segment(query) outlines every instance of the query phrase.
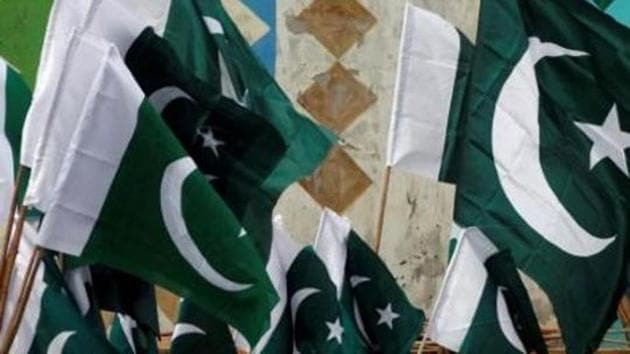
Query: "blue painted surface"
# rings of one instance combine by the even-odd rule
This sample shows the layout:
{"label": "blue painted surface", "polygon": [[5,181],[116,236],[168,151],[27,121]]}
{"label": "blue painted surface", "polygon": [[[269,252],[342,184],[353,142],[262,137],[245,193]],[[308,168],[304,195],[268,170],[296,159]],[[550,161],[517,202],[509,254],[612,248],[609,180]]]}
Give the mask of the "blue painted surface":
{"label": "blue painted surface", "polygon": [[270,29],[268,33],[251,46],[252,48],[268,71],[273,75],[275,72],[277,35],[276,24],[276,0],[240,0],[267,24]]}
{"label": "blue painted surface", "polygon": [[606,10],[606,12],[615,18],[620,22],[630,27],[630,0],[615,0]]}

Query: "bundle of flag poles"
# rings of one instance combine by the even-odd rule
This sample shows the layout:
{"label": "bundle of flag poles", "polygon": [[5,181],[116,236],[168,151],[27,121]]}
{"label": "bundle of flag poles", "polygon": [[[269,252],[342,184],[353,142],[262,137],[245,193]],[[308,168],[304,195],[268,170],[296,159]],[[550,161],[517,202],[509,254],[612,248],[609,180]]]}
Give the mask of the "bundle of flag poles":
{"label": "bundle of flag poles", "polygon": [[[0,268],[0,354],[9,353],[327,353],[592,353],[629,353],[630,305],[628,299],[630,240],[630,166],[630,28],[600,10],[611,3],[568,0],[481,0],[479,27],[474,43],[441,17],[409,4],[405,9],[381,203],[375,206],[378,213],[374,248],[365,242],[348,219],[324,207],[313,245],[297,243],[273,209],[281,195],[292,184],[314,173],[337,143],[337,136],[300,113],[253,53],[219,0],[54,0],[49,18],[33,93],[14,66],[0,61],[0,217],[4,238]],[[379,255],[383,228],[390,174],[400,170],[457,186],[448,266],[440,288],[426,312],[413,306]],[[560,329],[542,329],[521,276],[526,275],[538,285],[553,305]],[[161,334],[154,286],[165,288],[179,298],[178,318],[172,333]],[[103,322],[102,311],[113,313],[111,324]]]}

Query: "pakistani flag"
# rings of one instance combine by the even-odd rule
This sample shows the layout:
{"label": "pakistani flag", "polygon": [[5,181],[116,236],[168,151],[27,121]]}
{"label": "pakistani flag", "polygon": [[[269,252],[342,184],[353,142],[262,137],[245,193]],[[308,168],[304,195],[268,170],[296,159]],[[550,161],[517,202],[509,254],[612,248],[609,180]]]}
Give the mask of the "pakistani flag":
{"label": "pakistani flag", "polygon": [[291,266],[287,275],[287,288],[293,324],[294,347],[300,353],[369,353],[368,349],[361,336],[350,311],[340,301],[338,289],[332,281],[326,266],[312,247],[306,247],[298,255]]}
{"label": "pakistani flag", "polygon": [[518,265],[546,291],[554,307],[568,351],[577,353],[594,351],[612,322],[625,285],[629,254],[627,215],[630,206],[624,196],[630,192],[630,186],[626,150],[630,145],[630,86],[621,78],[630,77],[630,31],[584,2],[566,1],[488,1],[483,2],[476,54],[467,102],[466,143],[461,156],[461,177],[457,186],[456,219],[463,226],[476,225],[500,248],[510,249]]}
{"label": "pakistani flag", "polygon": [[485,235],[475,228],[465,230],[457,241],[455,251],[447,269],[443,282],[434,306],[433,313],[427,328],[427,335],[433,340],[448,349],[460,353],[546,353],[547,351],[530,302],[525,289],[521,282],[509,252],[499,250]]}
{"label": "pakistani flag", "polygon": [[158,354],[157,342],[155,336],[150,332],[144,331],[132,317],[122,314],[116,314],[110,329],[109,339],[113,347],[121,354]]}
{"label": "pakistani flag", "polygon": [[[257,58],[219,1],[192,0],[174,2],[163,36],[172,46],[181,61],[197,77],[220,88],[222,95],[238,102],[249,110],[250,114],[240,113],[232,107],[220,104],[215,119],[211,115],[203,129],[211,128],[214,137],[225,145],[217,147],[219,152],[236,148],[230,146],[231,141],[245,141],[249,129],[256,126],[264,128],[257,139],[248,139],[252,154],[242,154],[237,161],[244,167],[240,172],[228,176],[223,180],[219,179],[213,183],[242,223],[251,230],[254,225],[261,230],[251,231],[263,256],[267,258],[271,249],[271,211],[281,193],[291,184],[313,173],[326,156],[336,139],[333,134],[297,112],[289,99]],[[238,137],[225,133],[221,136],[221,126],[214,127],[221,115],[236,118],[240,116],[240,127],[232,126],[231,130],[242,135]],[[282,150],[278,149],[278,138],[269,134],[268,127],[272,128],[279,134]],[[224,166],[236,166],[222,162]],[[248,170],[255,174],[245,175]]]}
{"label": "pakistani flag", "polygon": [[93,83],[76,127],[65,127],[74,130],[68,153],[37,241],[41,246],[81,258],[86,262],[102,263],[128,272],[194,300],[212,314],[232,325],[252,341],[256,341],[268,324],[268,312],[275,302],[276,297],[251,239],[187,155],[138,87],[114,47],[101,52],[91,37],[79,37],[76,50],[85,54],[83,61],[102,63],[101,67],[94,72],[86,71]]}
{"label": "pakistani flag", "polygon": [[424,320],[424,313],[411,305],[404,292],[398,285],[385,264],[363,240],[354,232],[348,219],[339,216],[326,208],[322,214],[315,247],[317,252],[323,260],[336,287],[338,299],[346,310],[367,346],[370,352],[389,354],[409,353],[413,344],[420,334]]}
{"label": "pakistani flag", "polygon": [[10,202],[14,187],[14,179],[19,163],[19,153],[21,133],[28,107],[30,103],[31,95],[30,91],[22,79],[19,73],[3,60],[0,57],[0,229],[3,229],[8,218]]}
{"label": "pakistani flag", "polygon": [[[434,124],[442,129],[443,143],[428,160],[443,179],[457,182],[456,221],[464,227],[477,226],[500,249],[509,249],[519,267],[540,285],[550,298],[569,352],[581,353],[595,350],[606,330],[615,318],[615,310],[625,287],[628,256],[627,194],[630,188],[626,149],[630,144],[629,106],[630,88],[624,78],[630,77],[629,30],[585,2],[562,0],[555,1],[483,0],[481,8],[477,44],[463,112],[459,120],[435,115]],[[452,126],[461,137],[456,146],[449,135]]]}
{"label": "pakistani flag", "polygon": [[[69,296],[70,292],[53,258],[47,255],[43,260],[36,273],[33,288],[27,302],[23,318],[10,351],[13,354],[32,354],[47,353],[51,354],[72,353],[84,353],[88,347],[90,353],[116,354],[117,352],[108,342],[104,334],[90,325],[81,312],[75,299]],[[21,243],[9,291],[8,304],[8,309],[14,309],[17,303],[18,295],[24,279],[29,260],[33,252],[32,240],[36,237],[36,233],[30,225],[26,223],[24,237]],[[9,317],[5,315],[3,328],[7,328]]]}

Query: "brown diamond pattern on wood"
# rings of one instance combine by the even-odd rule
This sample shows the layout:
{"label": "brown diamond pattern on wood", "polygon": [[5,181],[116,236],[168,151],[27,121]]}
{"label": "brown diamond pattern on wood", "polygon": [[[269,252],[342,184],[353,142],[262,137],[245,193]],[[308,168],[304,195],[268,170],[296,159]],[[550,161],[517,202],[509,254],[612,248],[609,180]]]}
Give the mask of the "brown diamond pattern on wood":
{"label": "brown diamond pattern on wood", "polygon": [[368,32],[377,21],[376,19],[368,10],[355,0],[316,0],[298,16],[298,20],[304,24],[306,31],[310,33],[334,55],[338,58],[342,56],[348,49],[362,38],[364,34]]}
{"label": "brown diamond pattern on wood", "polygon": [[324,73],[316,76],[312,85],[303,93],[298,98],[298,102],[313,116],[324,125],[338,133],[344,131],[357,117],[371,106],[377,99],[374,93],[359,81],[355,77],[351,72],[338,63],[335,63],[331,69]]}
{"label": "brown diamond pattern on wood", "polygon": [[333,148],[326,160],[312,176],[300,182],[301,186],[314,198],[316,202],[322,206],[327,207],[338,213],[342,213],[368,189],[372,183],[371,179],[364,172],[340,146]]}

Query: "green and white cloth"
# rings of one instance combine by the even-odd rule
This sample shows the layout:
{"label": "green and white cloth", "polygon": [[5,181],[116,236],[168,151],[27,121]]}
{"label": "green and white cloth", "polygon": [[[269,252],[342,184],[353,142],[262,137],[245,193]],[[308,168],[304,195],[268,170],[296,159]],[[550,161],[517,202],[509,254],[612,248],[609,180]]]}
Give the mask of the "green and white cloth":
{"label": "green and white cloth", "polygon": [[423,312],[417,309],[411,304],[383,261],[374,252],[353,230],[349,220],[336,214],[332,210],[325,209],[321,216],[318,234],[315,243],[315,249],[324,262],[337,291],[337,296],[347,317],[345,330],[359,331],[363,345],[362,351],[372,353],[397,354],[408,353],[421,331],[425,317]]}
{"label": "green and white cloth", "polygon": [[121,354],[158,354],[157,340],[154,334],[138,326],[138,323],[130,316],[123,314],[116,314],[116,315],[109,331],[109,339],[113,347]]}
{"label": "green and white cloth", "polygon": [[[14,354],[67,353],[85,353],[87,347],[91,353],[117,354],[117,352],[109,343],[103,332],[91,326],[79,309],[76,300],[69,295],[70,291],[64,281],[63,276],[51,255],[46,255],[35,276],[33,288],[27,302],[24,315],[10,352]],[[26,270],[34,248],[32,242],[37,236],[32,226],[26,224],[16,261],[16,265],[9,288],[7,309],[15,309],[19,292],[24,281]],[[7,328],[10,316],[5,316],[2,328]]]}
{"label": "green and white cloth", "polygon": [[[498,250],[488,238],[475,227],[463,231],[459,238],[445,275],[442,286],[438,294],[427,330],[428,337],[450,350],[460,353],[527,353],[531,352],[546,353],[546,348],[529,299],[508,252]],[[515,326],[514,318],[520,321]]]}
{"label": "green and white cloth", "polygon": [[285,230],[279,217],[274,219],[274,229],[271,254],[266,268],[281,299],[271,313],[272,324],[261,340],[253,348],[236,333],[235,342],[238,349],[253,353],[359,353],[366,352],[366,347],[353,323],[351,315],[339,300],[336,285],[332,282],[327,268],[311,246],[304,247],[297,244]]}
{"label": "green and white cloth", "polygon": [[2,59],[0,57],[0,230],[4,228],[6,222],[9,214],[9,209],[11,198],[14,188],[14,181],[19,163],[19,157],[21,133],[27,111],[31,98],[31,92],[17,71]]}
{"label": "green and white cloth", "polygon": [[615,310],[625,286],[628,257],[628,202],[622,196],[627,195],[630,188],[626,149],[630,144],[628,129],[630,88],[624,78],[630,77],[629,30],[586,2],[562,0],[554,1],[483,0],[481,4],[479,28],[472,68],[462,107],[446,114],[427,116],[436,135],[441,134],[443,143],[436,142],[427,161],[432,167],[433,176],[457,184],[455,221],[464,227],[477,226],[500,249],[509,249],[519,267],[540,285],[552,302],[568,351],[581,353],[595,350],[606,330],[615,318]]}
{"label": "green and white cloth", "polygon": [[256,341],[268,324],[268,311],[276,301],[276,296],[252,241],[225,204],[213,190],[142,93],[113,46],[102,52],[90,37],[78,37],[76,51],[83,53],[83,61],[101,63],[99,70],[82,72],[93,82],[77,125],[65,127],[74,131],[68,152],[37,241],[43,247],[79,257],[86,262],[100,263],[123,270],[190,298],[216,316],[237,328],[250,340]]}
{"label": "green and white cloth", "polygon": [[170,353],[175,354],[186,354],[190,353],[207,354],[234,354],[236,349],[232,334],[225,322],[219,320],[215,317],[207,315],[208,313],[188,299],[182,299],[179,308],[178,319],[173,331],[171,342]]}
{"label": "green and white cloth", "polygon": [[387,152],[387,164],[395,169],[426,176],[432,178],[453,182],[453,165],[456,159],[456,145],[459,134],[458,127],[463,119],[462,112],[465,92],[469,77],[473,51],[473,47],[469,40],[453,26],[438,15],[407,3],[405,10],[399,55],[399,61]]}

